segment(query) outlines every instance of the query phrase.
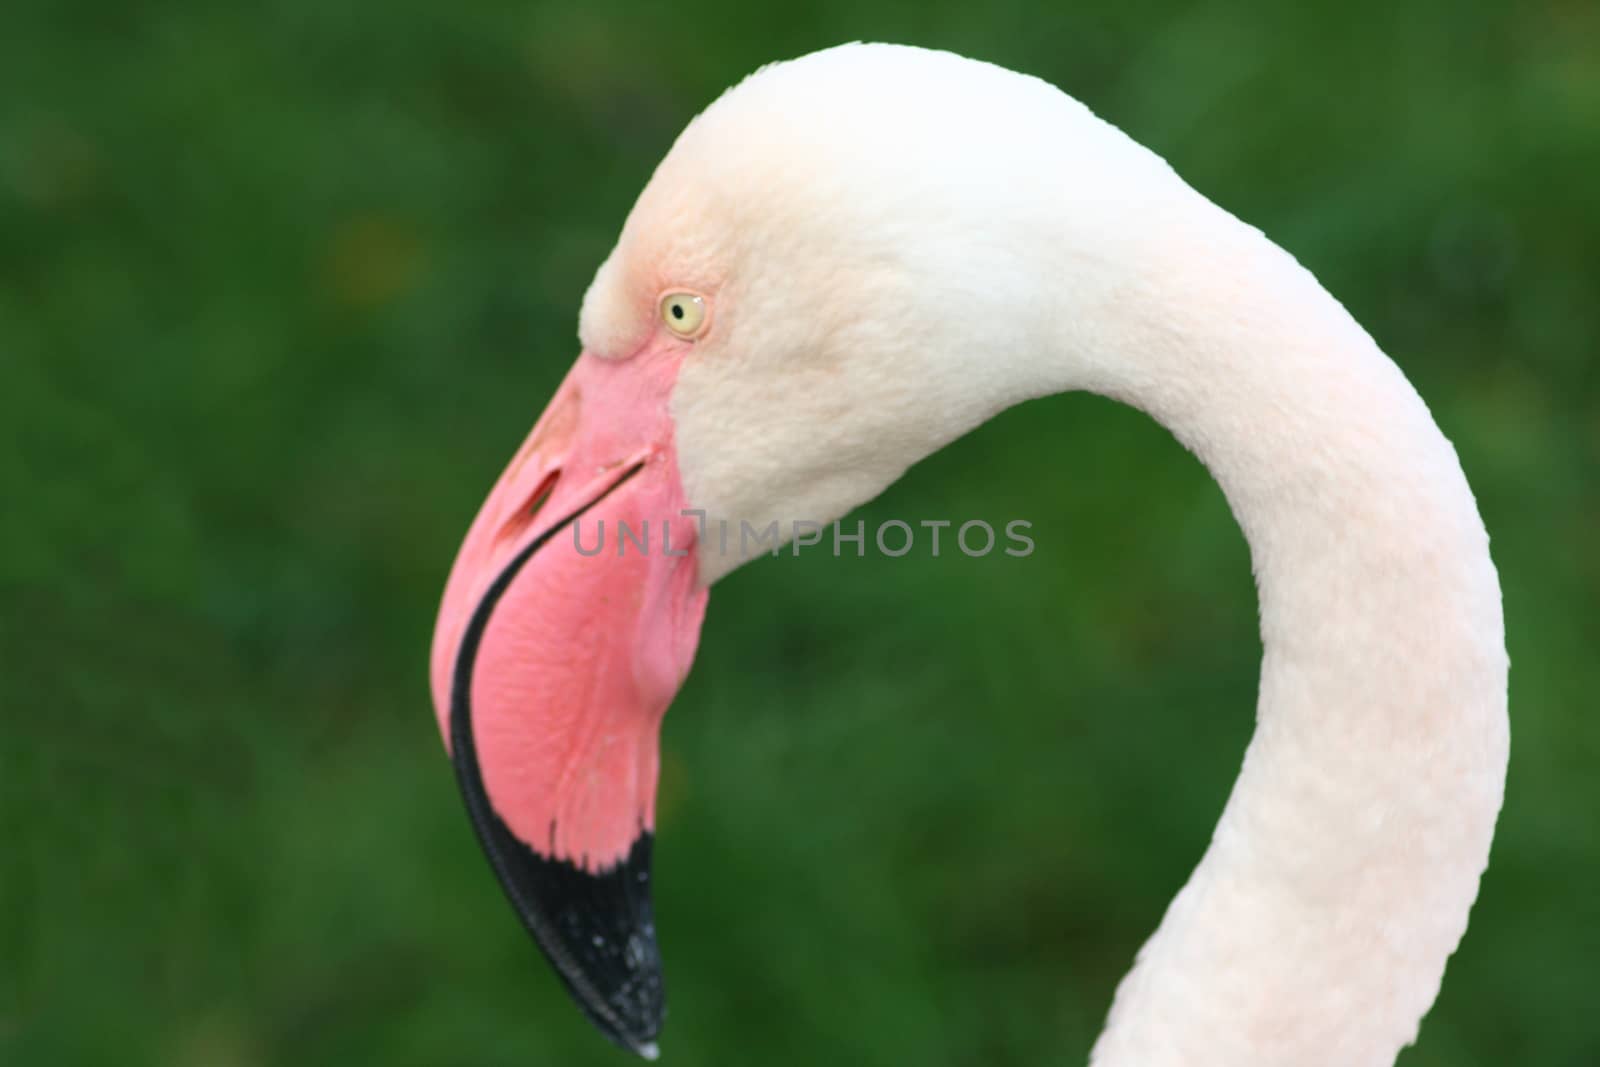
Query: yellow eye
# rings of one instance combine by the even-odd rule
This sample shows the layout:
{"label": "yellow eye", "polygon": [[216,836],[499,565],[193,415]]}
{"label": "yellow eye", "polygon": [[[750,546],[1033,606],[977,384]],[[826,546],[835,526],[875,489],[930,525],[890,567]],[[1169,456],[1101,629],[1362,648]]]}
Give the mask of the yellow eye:
{"label": "yellow eye", "polygon": [[699,331],[705,320],[706,305],[703,298],[693,293],[679,291],[667,293],[662,299],[660,306],[660,313],[662,320],[674,333],[684,337],[692,337]]}

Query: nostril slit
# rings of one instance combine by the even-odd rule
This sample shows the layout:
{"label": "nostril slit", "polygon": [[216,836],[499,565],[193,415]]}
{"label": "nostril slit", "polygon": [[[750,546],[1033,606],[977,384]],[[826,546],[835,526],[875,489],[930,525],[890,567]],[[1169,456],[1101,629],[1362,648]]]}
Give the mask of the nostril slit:
{"label": "nostril slit", "polygon": [[527,530],[545,504],[552,496],[561,474],[558,468],[549,472],[538,484],[525,503],[512,514],[503,525],[499,535],[499,540],[504,541],[515,539]]}
{"label": "nostril slit", "polygon": [[530,521],[537,514],[553,493],[561,472],[558,468],[548,473],[533,493],[529,504],[525,509],[527,517]]}

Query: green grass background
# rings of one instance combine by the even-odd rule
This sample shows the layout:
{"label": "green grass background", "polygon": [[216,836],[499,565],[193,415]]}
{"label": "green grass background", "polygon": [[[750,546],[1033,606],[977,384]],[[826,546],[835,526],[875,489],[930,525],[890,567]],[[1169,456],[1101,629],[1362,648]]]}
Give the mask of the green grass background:
{"label": "green grass background", "polygon": [[[0,26],[0,1063],[246,1067],[264,1064],[624,1064],[577,1014],[512,916],[470,832],[429,710],[425,674],[430,625],[449,562],[475,508],[574,356],[576,304],[632,200],[680,127],[724,87],[766,61],[864,37],[947,47],[1050,79],[1164,155],[1200,190],[1264,230],[1316,271],[1411,376],[1458,447],[1492,535],[1506,595],[1514,742],[1507,804],[1473,925],[1406,1065],[1600,1064],[1600,715],[1600,551],[1600,6],[1586,0],[1351,2],[1244,8],[1139,0],[1105,3],[538,4],[276,0],[239,4],[12,0]],[[1083,1061],[1118,978],[1203,849],[1250,731],[1259,651],[1246,549],[1206,472],[1151,422],[1107,402],[1077,395],[1027,404],[917,467],[863,517],[1031,518],[1039,547],[1032,559],[762,560],[715,589],[697,667],[665,725],[657,900],[672,1008],[663,1044],[668,1064],[997,1064]]]}

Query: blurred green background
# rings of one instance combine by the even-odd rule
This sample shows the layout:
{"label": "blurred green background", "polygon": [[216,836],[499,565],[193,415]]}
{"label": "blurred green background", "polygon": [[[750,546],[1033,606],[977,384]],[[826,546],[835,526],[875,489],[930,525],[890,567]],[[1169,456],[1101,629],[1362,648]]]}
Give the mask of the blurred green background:
{"label": "blurred green background", "polygon": [[[0,1062],[7,1064],[625,1064],[572,1007],[514,918],[475,843],[435,730],[424,678],[431,622],[448,565],[477,505],[573,358],[577,301],[654,164],[693,113],[757,65],[854,38],[943,46],[1048,78],[1165,156],[1200,190],[1273,236],[1317,272],[1412,377],[1459,449],[1492,534],[1504,585],[1512,662],[1513,760],[1506,808],[1479,906],[1408,1066],[1598,1063],[1600,564],[1600,5],[1578,1],[1289,4],[1263,11],[1139,0],[1052,5],[867,1],[771,6],[711,0],[694,5],[269,1],[234,5],[12,1],[0,21],[0,696]],[[1250,732],[1259,651],[1247,554],[1219,493],[1195,461],[1144,417],[1089,396],[1027,404],[917,468],[864,515],[1033,520],[1034,557],[762,560],[715,589],[697,667],[665,725],[657,899],[672,1010],[663,1045],[668,1064],[1082,1063],[1120,975],[1203,849]]]}

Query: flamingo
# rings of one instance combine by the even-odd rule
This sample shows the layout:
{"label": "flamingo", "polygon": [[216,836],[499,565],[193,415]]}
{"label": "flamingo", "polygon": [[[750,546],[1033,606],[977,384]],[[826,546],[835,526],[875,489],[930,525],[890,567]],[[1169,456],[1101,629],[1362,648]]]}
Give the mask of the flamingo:
{"label": "flamingo", "polygon": [[[1286,252],[1187,186],[1161,159],[1046,82],[951,54],[889,45],[847,45],[764,68],[724,94],[686,128],[647,184],[581,303],[579,358],[473,521],[446,585],[431,654],[431,687],[439,723],[475,830],[513,906],[585,1014],[618,1045],[654,1059],[664,1006],[650,889],[659,721],[690,669],[710,586],[745,560],[706,524],[829,523],[880,492],[918,461],[1014,403],[1067,390],[1091,390],[1149,413],[1191,450],[1217,479],[1250,546],[1263,646],[1256,728],[1209,846],[1118,987],[1090,1062],[1102,1066],[1388,1065],[1415,1036],[1468,921],[1502,801],[1509,741],[1502,601],[1484,527],[1456,455],[1412,385],[1348,313]],[[596,552],[591,540],[608,525],[636,537]]]}

